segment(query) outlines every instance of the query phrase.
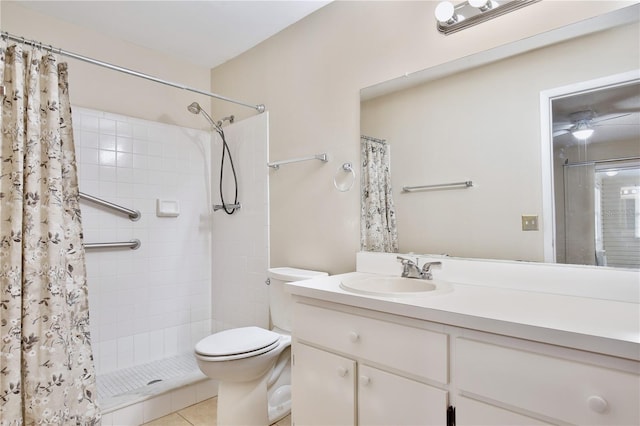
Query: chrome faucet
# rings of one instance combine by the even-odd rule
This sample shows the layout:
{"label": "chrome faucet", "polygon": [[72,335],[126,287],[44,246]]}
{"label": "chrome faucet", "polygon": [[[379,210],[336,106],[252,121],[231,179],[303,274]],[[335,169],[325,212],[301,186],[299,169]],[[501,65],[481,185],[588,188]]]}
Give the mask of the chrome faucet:
{"label": "chrome faucet", "polygon": [[408,278],[415,278],[429,280],[433,280],[433,274],[431,270],[432,267],[441,265],[441,262],[438,261],[434,262],[426,262],[420,269],[419,264],[419,258],[416,258],[415,262],[410,259],[405,258],[397,255],[397,259],[401,262],[403,266],[403,270],[401,276]]}

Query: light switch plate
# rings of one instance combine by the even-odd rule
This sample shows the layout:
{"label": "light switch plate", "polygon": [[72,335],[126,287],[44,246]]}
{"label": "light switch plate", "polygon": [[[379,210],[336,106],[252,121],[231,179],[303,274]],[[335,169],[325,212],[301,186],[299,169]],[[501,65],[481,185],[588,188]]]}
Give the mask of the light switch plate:
{"label": "light switch plate", "polygon": [[536,215],[522,215],[522,230],[525,231],[537,231],[539,230],[538,221],[538,216]]}

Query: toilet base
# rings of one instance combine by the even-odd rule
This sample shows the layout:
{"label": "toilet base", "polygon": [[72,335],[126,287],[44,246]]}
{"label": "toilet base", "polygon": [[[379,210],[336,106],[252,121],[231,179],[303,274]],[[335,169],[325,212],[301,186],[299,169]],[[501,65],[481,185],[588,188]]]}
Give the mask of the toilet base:
{"label": "toilet base", "polygon": [[217,422],[218,426],[269,426],[267,402],[267,383],[268,375],[266,375],[256,381],[242,382],[221,382],[219,386],[218,397]]}
{"label": "toilet base", "polygon": [[291,413],[291,385],[282,385],[275,390],[275,392],[270,392],[268,403],[269,423],[274,424]]}

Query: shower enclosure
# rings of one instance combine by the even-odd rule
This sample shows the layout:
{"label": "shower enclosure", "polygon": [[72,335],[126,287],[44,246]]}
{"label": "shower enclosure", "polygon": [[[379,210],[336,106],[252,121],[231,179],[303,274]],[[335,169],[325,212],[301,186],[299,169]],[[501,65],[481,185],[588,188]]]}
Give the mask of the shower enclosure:
{"label": "shower enclosure", "polygon": [[[79,155],[79,178],[82,191],[141,212],[141,218],[135,222],[90,202],[81,202],[86,242],[140,239],[141,245],[138,250],[122,249],[91,250],[87,254],[87,262],[93,342],[98,376],[98,393],[106,416],[114,421],[130,417],[147,421],[217,394],[217,383],[205,380],[192,356],[195,343],[212,332],[240,325],[268,325],[268,302],[264,280],[268,265],[267,178],[267,113],[224,127],[230,150],[236,164],[242,209],[232,215],[213,211],[212,205],[219,202],[217,195],[221,142],[216,134],[82,108],[75,107],[73,111]],[[180,213],[177,217],[157,216],[157,200],[178,202]]]}

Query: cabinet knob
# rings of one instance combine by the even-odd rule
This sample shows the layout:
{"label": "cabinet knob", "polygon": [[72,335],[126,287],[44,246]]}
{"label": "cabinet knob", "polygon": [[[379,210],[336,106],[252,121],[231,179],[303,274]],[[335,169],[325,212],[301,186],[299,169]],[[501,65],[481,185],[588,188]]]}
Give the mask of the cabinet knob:
{"label": "cabinet knob", "polygon": [[587,404],[590,409],[600,414],[605,413],[608,409],[608,404],[606,400],[599,396],[595,395],[591,396],[587,399]]}
{"label": "cabinet knob", "polygon": [[358,341],[359,341],[360,337],[358,333],[354,331],[351,331],[349,334],[349,340],[354,343]]}
{"label": "cabinet knob", "polygon": [[360,377],[360,384],[364,386],[368,386],[371,382],[371,380],[368,376],[364,376],[364,375]]}
{"label": "cabinet knob", "polygon": [[346,377],[348,373],[348,369],[343,367],[338,367],[337,372],[340,377]]}

